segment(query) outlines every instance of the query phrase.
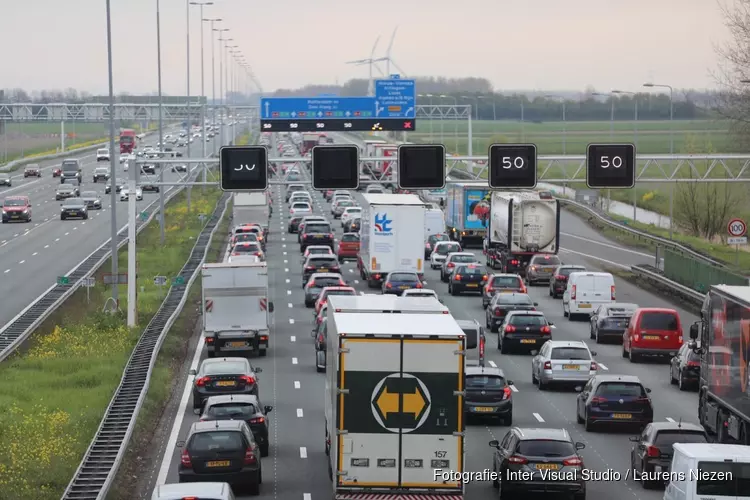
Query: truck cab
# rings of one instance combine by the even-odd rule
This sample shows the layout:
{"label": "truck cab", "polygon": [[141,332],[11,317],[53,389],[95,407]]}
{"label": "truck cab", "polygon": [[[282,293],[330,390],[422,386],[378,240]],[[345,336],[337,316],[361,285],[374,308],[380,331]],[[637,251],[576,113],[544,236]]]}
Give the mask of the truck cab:
{"label": "truck cab", "polygon": [[82,182],[82,167],[80,159],[64,159],[61,165],[61,184],[65,183],[67,179],[76,179],[80,185]]}

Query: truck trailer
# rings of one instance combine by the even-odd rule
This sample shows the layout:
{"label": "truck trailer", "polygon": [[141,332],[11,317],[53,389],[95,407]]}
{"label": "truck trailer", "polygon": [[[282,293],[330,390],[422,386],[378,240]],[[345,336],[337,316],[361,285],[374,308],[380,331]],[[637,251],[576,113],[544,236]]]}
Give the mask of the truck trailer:
{"label": "truck trailer", "polygon": [[318,133],[303,133],[302,136],[301,151],[300,151],[303,155],[312,150],[313,147],[319,145],[319,137],[320,137]]}
{"label": "truck trailer", "polygon": [[264,261],[252,263],[219,263],[203,264],[201,269],[203,313],[203,330],[208,357],[213,357],[222,353],[252,353],[262,356],[266,355],[269,345],[271,315],[274,309],[273,302],[268,300],[268,278],[267,265]]}
{"label": "truck trailer", "polygon": [[484,245],[486,264],[493,269],[500,269],[508,273],[525,273],[525,269],[532,256],[536,254],[557,254],[559,250],[560,205],[557,199],[542,199],[536,191],[522,191],[492,191],[490,198],[490,219],[489,230]]}
{"label": "truck trailer", "polygon": [[363,195],[364,202],[362,208],[360,236],[361,235],[360,251],[357,263],[362,279],[366,281],[371,288],[378,288],[389,272],[396,271],[408,271],[417,272],[422,278],[424,271],[424,240],[425,210],[423,202],[416,195],[404,194],[380,194],[372,193]]}
{"label": "truck trailer", "polygon": [[256,192],[254,193],[234,193],[233,199],[232,223],[236,226],[248,223],[257,223],[262,225],[267,230],[268,224],[271,213],[271,207],[268,192]]}
{"label": "truck trailer", "polygon": [[690,327],[691,346],[700,356],[698,419],[707,432],[715,435],[717,443],[737,443],[750,446],[750,286],[711,285],[701,308],[700,319]]}
{"label": "truck trailer", "polygon": [[[329,300],[325,406],[325,450],[328,457],[328,472],[335,500],[394,499],[463,500],[464,484],[458,480],[465,468],[463,401],[464,397],[465,335],[447,308],[437,301],[417,298],[384,296],[333,296]],[[447,481],[439,473],[455,472]]]}
{"label": "truck trailer", "polygon": [[489,199],[490,191],[486,183],[476,182],[466,182],[468,183],[451,184],[446,187],[446,223],[448,234],[451,239],[460,242],[464,248],[470,245],[480,246],[485,238],[489,223],[489,214],[490,210]]}

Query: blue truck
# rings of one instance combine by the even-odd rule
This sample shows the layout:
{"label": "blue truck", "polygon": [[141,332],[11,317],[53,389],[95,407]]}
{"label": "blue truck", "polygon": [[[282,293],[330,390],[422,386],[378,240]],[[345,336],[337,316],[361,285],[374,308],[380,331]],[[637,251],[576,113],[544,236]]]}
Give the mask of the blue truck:
{"label": "blue truck", "polygon": [[486,236],[489,225],[490,210],[489,189],[486,182],[467,182],[456,184],[450,184],[446,186],[446,202],[445,206],[447,231],[451,239],[460,243],[465,248],[472,245],[482,248],[482,243]]}

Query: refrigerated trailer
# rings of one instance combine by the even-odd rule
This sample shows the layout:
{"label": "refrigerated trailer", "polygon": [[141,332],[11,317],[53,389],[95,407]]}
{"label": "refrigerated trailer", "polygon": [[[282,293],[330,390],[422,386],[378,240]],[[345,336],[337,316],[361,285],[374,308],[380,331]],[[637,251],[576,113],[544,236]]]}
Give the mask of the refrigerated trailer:
{"label": "refrigerated trailer", "polygon": [[328,304],[325,420],[326,424],[325,449],[328,456],[328,470],[336,500],[395,499],[460,500],[464,498],[463,482],[454,480],[444,481],[434,470],[454,471],[459,477],[465,468],[463,407],[465,335],[447,308],[436,300],[374,295],[370,296],[332,296]]}

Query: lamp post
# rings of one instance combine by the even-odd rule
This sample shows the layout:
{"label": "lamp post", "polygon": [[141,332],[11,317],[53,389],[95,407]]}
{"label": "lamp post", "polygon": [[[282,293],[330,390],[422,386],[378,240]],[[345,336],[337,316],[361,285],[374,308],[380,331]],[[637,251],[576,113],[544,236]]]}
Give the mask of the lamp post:
{"label": "lamp post", "polygon": [[[163,106],[162,83],[161,58],[160,17],[160,0],[156,0],[157,43],[158,99],[159,97],[158,114],[159,144],[159,151],[163,152],[165,148],[164,145],[163,122]],[[163,246],[165,242],[165,233],[164,229],[165,219],[164,213],[165,209],[165,194],[163,189],[159,189],[159,202],[160,210],[159,214],[160,228],[160,242]],[[164,168],[160,168],[159,183],[163,182],[163,174]]]}
{"label": "lamp post", "polygon": [[[634,92],[625,91],[619,90],[612,90],[610,93],[620,95],[632,95],[634,103],[634,142],[637,152],[638,134],[638,94]],[[637,222],[637,190],[633,188],[633,220]],[[636,176],[637,178],[637,171]]]}
{"label": "lamp post", "polygon": [[224,58],[225,52],[224,48],[226,43],[232,39],[230,38],[222,38],[224,32],[229,32],[228,27],[223,29],[217,29],[220,33],[218,40],[220,42],[219,47],[219,91],[218,95],[219,103],[218,107],[219,109],[219,147],[224,146],[224,129],[222,113],[224,108],[224,84]]}
{"label": "lamp post", "polygon": [[614,126],[615,106],[615,102],[613,92],[607,93],[601,93],[595,92],[590,95],[597,96],[608,97],[610,101],[610,141],[614,141]]}
{"label": "lamp post", "polygon": [[479,106],[478,101],[479,103],[479,97],[477,96],[460,96],[462,99],[466,99],[471,101],[473,100],[476,106],[475,109],[475,118],[478,122],[479,118]]}
{"label": "lamp post", "polygon": [[[206,6],[213,5],[213,2],[198,2],[192,1],[189,5],[198,6],[200,10],[200,36],[201,66],[200,70],[201,74],[201,99],[205,99],[204,56],[204,30],[203,23],[207,21],[203,16],[203,7]],[[202,148],[202,158],[206,157],[205,125],[206,119],[206,104],[202,102],[201,106],[200,125]],[[202,185],[202,189],[205,193],[206,171],[205,164],[201,166],[203,187]],[[189,129],[188,144],[190,144],[192,137]]]}
{"label": "lamp post", "polygon": [[[203,19],[207,22],[210,22],[211,36],[211,69],[212,91],[212,114],[211,121],[212,125],[216,123],[216,102],[215,67],[215,47],[214,40],[215,42],[214,32],[218,31],[214,27],[214,23],[222,21],[221,17],[212,19]],[[202,133],[202,140],[206,142],[205,124]],[[215,140],[212,146],[215,153]]]}
{"label": "lamp post", "polygon": [[[110,158],[110,179],[114,180],[116,178],[115,161],[115,148],[114,103],[113,78],[111,15],[110,0],[106,0],[106,25],[108,69],[109,113],[109,136]],[[116,190],[112,188],[110,199],[112,208],[110,211],[111,233],[111,270],[113,278],[118,279],[118,249],[117,226],[116,210],[117,202]],[[118,295],[119,289],[116,283],[112,288],[113,311],[117,310],[119,300]],[[4,140],[7,147],[7,134]],[[128,318],[133,320],[132,322],[133,326],[135,322],[134,318]],[[130,326],[131,321],[127,322]],[[131,168],[135,168],[134,164]]]}
{"label": "lamp post", "polygon": [[494,93],[489,96],[480,95],[476,97],[479,99],[490,99],[492,100],[493,112],[493,121],[497,121],[496,110],[496,102]]}
{"label": "lamp post", "polygon": [[559,99],[562,104],[562,110],[563,132],[562,146],[563,152],[562,150],[564,156],[566,154],[567,142],[566,109],[566,100],[564,96],[563,96],[549,94],[544,96],[545,98],[552,99]]}
{"label": "lamp post", "polygon": [[[670,154],[674,155],[674,137],[673,114],[673,88],[671,85],[663,84],[659,84],[648,82],[643,84],[644,87],[651,88],[665,88],[669,90],[670,122]],[[673,240],[673,235],[674,223],[673,219],[674,211],[674,182],[670,182],[670,191],[669,210],[670,214],[669,233],[669,238]]]}
{"label": "lamp post", "polygon": [[432,107],[433,103],[432,98],[433,100],[434,95],[430,94],[418,94],[418,97],[426,97],[429,99],[430,111],[430,127],[429,131],[430,141],[432,141],[433,135],[433,126],[432,111],[433,111]]}
{"label": "lamp post", "polygon": [[[227,28],[218,28],[212,30],[218,34],[217,42],[219,40],[219,69],[218,73],[219,77],[218,98],[218,105],[217,102],[217,97],[214,90],[213,103],[213,125],[218,124],[216,113],[217,109],[220,109],[221,99],[221,73],[222,75],[221,66],[221,49],[222,45],[221,42],[223,33],[230,30]],[[214,61],[215,57],[215,52],[213,45],[213,39],[212,42],[212,74],[215,70],[215,65]],[[223,127],[219,126],[219,143],[221,140]],[[218,141],[213,141],[213,148],[215,154],[217,150],[216,145]],[[215,83],[215,73],[214,75],[214,85]]]}
{"label": "lamp post", "polygon": [[[458,137],[457,118],[454,117],[453,122],[454,120],[454,131],[455,147],[455,151],[458,152]],[[441,95],[438,97],[448,99],[453,99],[454,101],[454,106],[457,106],[458,100],[455,96],[445,95]]]}

